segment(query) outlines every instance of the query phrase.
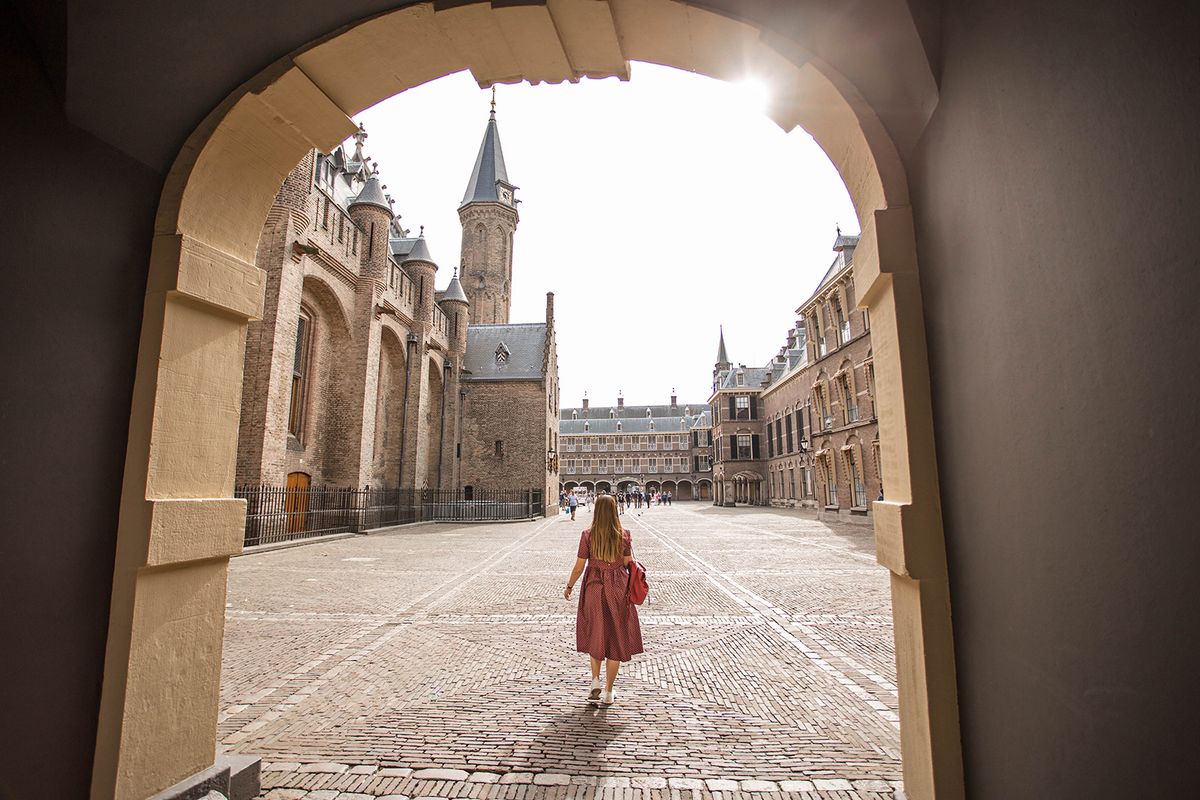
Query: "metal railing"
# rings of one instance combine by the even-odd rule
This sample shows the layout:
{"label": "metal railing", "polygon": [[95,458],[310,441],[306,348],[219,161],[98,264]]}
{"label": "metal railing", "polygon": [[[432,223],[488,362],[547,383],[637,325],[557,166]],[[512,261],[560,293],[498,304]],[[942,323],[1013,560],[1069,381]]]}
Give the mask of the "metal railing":
{"label": "metal railing", "polygon": [[542,489],[515,490],[443,490],[319,488],[293,488],[269,485],[246,485],[235,488],[234,496],[247,502],[244,546],[251,546],[297,540],[339,533],[359,533],[374,529],[422,521],[497,521],[525,519],[545,513]]}

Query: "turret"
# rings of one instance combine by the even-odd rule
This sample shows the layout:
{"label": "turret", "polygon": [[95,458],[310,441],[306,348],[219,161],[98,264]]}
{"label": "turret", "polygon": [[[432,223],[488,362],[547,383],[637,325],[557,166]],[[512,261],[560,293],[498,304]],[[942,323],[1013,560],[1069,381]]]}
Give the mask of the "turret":
{"label": "turret", "polygon": [[456,270],[439,303],[449,322],[450,330],[450,347],[452,353],[459,354],[465,353],[467,341],[467,330],[469,322],[469,301],[459,281]]}
{"label": "turret", "polygon": [[493,93],[492,109],[482,142],[461,204],[458,210],[462,227],[462,285],[470,301],[472,322],[476,324],[508,323],[511,297],[513,238],[519,219],[515,194],[517,187],[509,182],[497,128]]}
{"label": "turret", "polygon": [[428,324],[432,324],[434,304],[435,282],[437,267],[432,258],[425,240],[422,229],[421,233],[408,254],[402,262],[402,266],[413,282],[415,289],[414,317]]}
{"label": "turret", "polygon": [[385,277],[389,253],[388,245],[389,235],[389,228],[393,218],[393,213],[384,193],[383,188],[377,176],[373,175],[365,181],[362,189],[348,207],[349,216],[365,235],[365,246],[359,249],[363,275],[380,280]]}

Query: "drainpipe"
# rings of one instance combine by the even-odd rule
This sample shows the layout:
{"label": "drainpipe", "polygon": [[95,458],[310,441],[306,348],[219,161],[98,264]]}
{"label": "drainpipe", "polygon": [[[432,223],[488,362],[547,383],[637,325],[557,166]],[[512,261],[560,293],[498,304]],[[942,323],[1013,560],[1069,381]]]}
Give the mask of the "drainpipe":
{"label": "drainpipe", "polygon": [[418,340],[415,334],[409,333],[406,340],[406,365],[401,419],[402,423],[402,430],[398,471],[398,489],[403,489],[403,474],[406,448],[408,395],[413,356],[413,352]]}
{"label": "drainpipe", "polygon": [[442,487],[444,452],[444,438],[446,423],[446,402],[448,385],[451,372],[451,363],[449,359],[444,359],[443,364],[443,379],[441,403],[440,423],[438,457],[438,480],[437,485],[440,490]]}

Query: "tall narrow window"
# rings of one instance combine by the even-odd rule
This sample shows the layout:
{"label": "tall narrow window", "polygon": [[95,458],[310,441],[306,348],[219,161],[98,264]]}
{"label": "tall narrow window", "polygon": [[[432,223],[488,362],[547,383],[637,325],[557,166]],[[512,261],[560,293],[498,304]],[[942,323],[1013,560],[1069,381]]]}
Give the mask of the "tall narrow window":
{"label": "tall narrow window", "polygon": [[838,338],[838,345],[844,345],[850,340],[850,330],[849,321],[843,311],[840,300],[835,294],[831,301]]}
{"label": "tall narrow window", "polygon": [[328,229],[329,222],[330,202],[328,198],[323,198],[322,228]]}
{"label": "tall narrow window", "polygon": [[842,396],[844,421],[846,425],[858,420],[858,410],[856,400],[850,382],[849,375],[846,371],[837,377],[839,390]]}
{"label": "tall narrow window", "polygon": [[791,415],[788,415],[785,421],[786,439],[786,449],[788,453],[794,452],[793,425],[793,421]]}
{"label": "tall narrow window", "polygon": [[295,347],[289,414],[289,433],[298,439],[302,438],[308,373],[309,368],[312,330],[312,319],[307,315],[302,313],[298,320]]}

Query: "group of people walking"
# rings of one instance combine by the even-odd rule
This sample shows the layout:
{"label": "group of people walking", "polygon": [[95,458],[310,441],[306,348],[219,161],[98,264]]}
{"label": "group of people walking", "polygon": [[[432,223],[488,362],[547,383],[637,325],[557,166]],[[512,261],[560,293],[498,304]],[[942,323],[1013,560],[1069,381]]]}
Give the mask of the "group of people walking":
{"label": "group of people walking", "polygon": [[[673,493],[669,491],[655,491],[636,489],[618,491],[614,496],[602,490],[600,495],[614,497],[617,505],[618,514],[623,514],[630,506],[637,511],[655,505],[673,505]],[[571,519],[575,520],[578,507],[584,504],[590,511],[597,497],[590,490],[581,495],[573,491],[560,491],[559,508],[561,513],[570,513]]]}

